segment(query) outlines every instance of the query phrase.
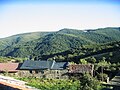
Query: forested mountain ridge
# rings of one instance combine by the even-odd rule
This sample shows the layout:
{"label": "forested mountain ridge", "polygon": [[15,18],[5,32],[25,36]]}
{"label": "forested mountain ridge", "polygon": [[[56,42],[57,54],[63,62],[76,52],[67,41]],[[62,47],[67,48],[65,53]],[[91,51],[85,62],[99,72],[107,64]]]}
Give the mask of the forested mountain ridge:
{"label": "forested mountain ridge", "polygon": [[19,34],[11,36],[4,38],[0,38],[0,50],[1,50],[9,46],[11,46],[17,44],[28,42],[42,37],[43,36],[49,34],[49,32],[30,32],[32,33],[27,33]]}
{"label": "forested mountain ridge", "polygon": [[50,55],[62,52],[69,50],[73,48],[81,48],[85,45],[98,45],[104,43],[106,43],[114,41],[120,41],[120,27],[109,27],[107,28],[102,28],[91,30],[83,30],[66,29],[67,28],[54,32],[41,32],[29,33],[16,35],[2,39],[0,39],[0,55],[3,56],[21,57],[26,57],[30,55],[36,56],[49,55]]}

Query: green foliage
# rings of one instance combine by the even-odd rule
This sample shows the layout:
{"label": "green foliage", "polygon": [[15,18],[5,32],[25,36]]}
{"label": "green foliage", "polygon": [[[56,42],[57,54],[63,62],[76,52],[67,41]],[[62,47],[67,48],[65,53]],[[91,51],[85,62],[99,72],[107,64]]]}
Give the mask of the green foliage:
{"label": "green foliage", "polygon": [[0,57],[0,63],[6,62],[10,62],[8,61],[13,62],[22,62],[27,59],[23,58],[19,58],[9,57]]}
{"label": "green foliage", "polygon": [[77,80],[67,80],[53,79],[47,79],[33,78],[28,78],[24,77],[26,78],[18,78],[21,80],[27,81],[28,83],[28,85],[35,87],[42,90],[79,90],[80,86],[80,82]]}
{"label": "green foliage", "polygon": [[98,65],[99,66],[105,67],[109,67],[110,65],[110,63],[104,60],[103,60],[99,62]]}
{"label": "green foliage", "polygon": [[88,74],[84,74],[84,75],[80,80],[81,83],[79,84],[81,85],[80,90],[102,90],[103,86],[101,84],[97,79],[92,77],[92,76]]}
{"label": "green foliage", "polygon": [[108,75],[104,73],[101,73],[97,75],[98,80],[100,80],[106,82],[108,77]]}
{"label": "green foliage", "polygon": [[87,64],[87,61],[84,59],[80,59],[80,63],[83,64]]}
{"label": "green foliage", "polygon": [[113,56],[113,52],[110,52],[109,55],[111,58]]}
{"label": "green foliage", "polygon": [[95,63],[96,62],[96,58],[92,56],[93,57],[88,57],[87,60],[87,62],[91,63]]}
{"label": "green foliage", "polygon": [[27,33],[14,35],[9,37],[3,38],[0,39],[0,50],[6,49],[5,48],[10,46],[18,44],[16,45],[21,44],[34,40],[33,41],[44,36],[45,35],[50,34],[47,32],[34,32],[32,33]]}
{"label": "green foliage", "polygon": [[46,79],[38,78],[30,77],[18,78],[18,79],[28,82],[27,84],[31,86],[35,87],[42,90],[102,90],[103,87],[101,83],[95,78],[88,74],[84,74],[83,77],[78,80],[79,79],[75,80],[77,79],[72,80],[74,79],[65,80],[67,79],[62,80],[64,79]]}

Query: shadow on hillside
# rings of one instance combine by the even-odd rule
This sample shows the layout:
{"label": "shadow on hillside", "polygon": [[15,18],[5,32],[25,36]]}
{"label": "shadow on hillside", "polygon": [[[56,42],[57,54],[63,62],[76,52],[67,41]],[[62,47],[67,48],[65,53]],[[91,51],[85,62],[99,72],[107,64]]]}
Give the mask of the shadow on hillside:
{"label": "shadow on hillside", "polygon": [[[100,50],[95,52],[87,53],[85,55],[77,56],[70,57],[66,57],[64,61],[75,61],[73,62],[79,63],[79,60],[83,58],[95,55],[99,55],[100,54],[114,51],[118,51],[120,48],[118,47],[112,47],[114,48],[109,48]],[[68,54],[74,54],[75,52],[74,51],[76,50],[72,49],[70,50],[69,50],[62,52],[48,55],[44,55],[40,57],[38,57],[39,59],[46,60],[49,58],[52,58],[56,56],[62,55],[63,56],[68,56]],[[58,61],[62,61],[64,60],[60,60]],[[82,52],[82,49],[81,50]]]}

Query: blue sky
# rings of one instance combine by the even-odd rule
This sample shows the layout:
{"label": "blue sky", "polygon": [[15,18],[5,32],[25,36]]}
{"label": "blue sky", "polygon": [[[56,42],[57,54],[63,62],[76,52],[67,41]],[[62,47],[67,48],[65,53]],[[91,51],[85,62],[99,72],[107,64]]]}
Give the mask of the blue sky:
{"label": "blue sky", "polygon": [[42,31],[57,31],[63,28],[66,28],[81,29],[79,30],[86,29],[102,28],[107,27],[120,27],[120,0],[0,0],[0,38],[5,37],[16,34],[21,33],[29,32]]}

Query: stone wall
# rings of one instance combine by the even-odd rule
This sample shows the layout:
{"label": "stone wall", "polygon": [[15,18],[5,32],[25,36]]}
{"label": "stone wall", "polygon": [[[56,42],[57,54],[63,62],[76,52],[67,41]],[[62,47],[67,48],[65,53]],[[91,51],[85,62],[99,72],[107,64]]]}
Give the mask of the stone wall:
{"label": "stone wall", "polygon": [[30,77],[31,76],[32,77],[33,76],[37,78],[49,78],[54,79],[52,78],[57,79],[68,79],[68,75],[67,74],[68,70],[35,70],[37,71],[33,70],[32,71],[24,70],[20,70],[16,75],[20,76],[21,77]]}
{"label": "stone wall", "polygon": [[68,79],[68,75],[67,74],[68,70],[49,70],[47,75],[46,73],[46,78],[50,78],[59,79]]}

